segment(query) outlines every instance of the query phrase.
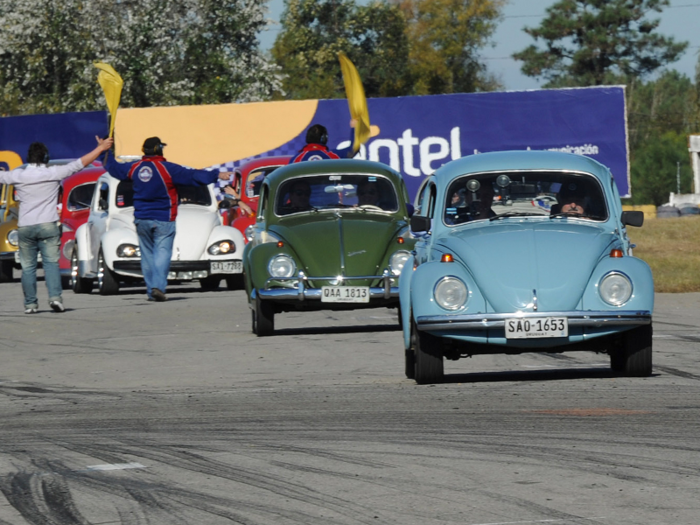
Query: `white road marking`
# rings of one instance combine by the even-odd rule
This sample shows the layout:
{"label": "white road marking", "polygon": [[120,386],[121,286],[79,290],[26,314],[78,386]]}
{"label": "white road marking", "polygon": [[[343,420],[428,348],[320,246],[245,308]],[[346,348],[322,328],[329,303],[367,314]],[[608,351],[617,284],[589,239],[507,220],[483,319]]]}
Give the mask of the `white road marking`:
{"label": "white road marking", "polygon": [[126,469],[137,469],[146,468],[145,466],[139,463],[135,462],[130,462],[132,463],[107,464],[87,466],[87,470],[98,471],[123,470]]}

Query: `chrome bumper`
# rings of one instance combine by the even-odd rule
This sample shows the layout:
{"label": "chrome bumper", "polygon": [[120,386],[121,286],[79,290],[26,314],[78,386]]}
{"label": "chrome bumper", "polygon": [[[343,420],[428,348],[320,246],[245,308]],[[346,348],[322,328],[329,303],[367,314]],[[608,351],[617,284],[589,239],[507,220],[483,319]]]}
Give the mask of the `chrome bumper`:
{"label": "chrome bumper", "polygon": [[509,319],[539,319],[551,317],[567,317],[569,327],[592,327],[599,328],[611,326],[632,326],[647,325],[651,323],[652,316],[650,311],[620,311],[615,312],[607,311],[589,311],[581,312],[577,311],[510,313],[498,313],[455,315],[419,316],[416,320],[417,329],[434,332],[447,331],[472,331],[490,329],[505,329],[505,322]]}
{"label": "chrome bumper", "polygon": [[[398,280],[398,276],[393,275],[386,268],[382,275],[349,277],[345,276],[319,277],[307,277],[302,270],[295,277],[270,279],[266,280],[265,289],[253,290],[251,297],[253,301],[257,295],[264,300],[297,300],[302,301],[309,300],[322,300],[322,290],[318,288],[309,288],[308,281],[323,281],[327,282],[338,281],[338,285],[347,285],[347,281],[368,280],[383,280],[383,287],[370,287],[369,292],[370,300],[399,298],[399,286],[391,286],[392,281]],[[272,282],[283,282],[286,281],[295,282],[293,286],[282,288],[268,288]]]}

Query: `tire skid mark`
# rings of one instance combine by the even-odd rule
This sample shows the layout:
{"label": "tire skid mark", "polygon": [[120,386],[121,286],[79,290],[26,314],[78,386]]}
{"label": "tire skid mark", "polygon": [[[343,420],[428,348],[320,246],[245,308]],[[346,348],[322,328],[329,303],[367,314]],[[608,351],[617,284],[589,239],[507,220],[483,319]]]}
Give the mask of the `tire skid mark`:
{"label": "tire skid mark", "polygon": [[[281,480],[274,475],[262,474],[255,470],[233,466],[225,463],[214,461],[189,451],[183,451],[179,445],[165,445],[161,443],[132,440],[128,443],[110,444],[110,454],[116,457],[136,457],[148,459],[155,463],[160,463],[204,475],[215,476],[271,493],[278,497],[285,497],[322,508],[332,510],[338,514],[357,519],[364,517],[368,523],[383,523],[382,519],[374,519],[375,513],[373,509],[338,497],[320,492],[314,488],[289,481]],[[72,447],[74,451],[98,457],[105,452],[98,446],[82,445]]]}
{"label": "tire skid mark", "polygon": [[700,375],[698,375],[687,372],[670,367],[666,366],[656,365],[656,364],[652,366],[655,369],[666,373],[672,375],[688,379],[696,380],[700,380]]}

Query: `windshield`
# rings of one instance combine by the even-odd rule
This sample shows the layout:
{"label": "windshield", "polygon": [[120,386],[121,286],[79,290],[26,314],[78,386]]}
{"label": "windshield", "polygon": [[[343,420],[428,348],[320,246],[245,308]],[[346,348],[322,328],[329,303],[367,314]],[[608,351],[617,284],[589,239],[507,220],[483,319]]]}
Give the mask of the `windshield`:
{"label": "windshield", "polygon": [[187,185],[176,185],[179,199],[179,204],[192,204],[204,206],[208,206],[212,204],[211,195],[208,186],[204,185],[193,186]]}
{"label": "windshield", "polygon": [[600,221],[607,220],[608,212],[603,192],[597,179],[591,175],[566,172],[506,172],[470,175],[455,179],[448,188],[444,216],[445,225],[455,225],[476,220],[496,220],[508,217],[539,216],[548,217],[553,219],[572,218]]}
{"label": "windshield", "polygon": [[379,175],[355,174],[333,174],[302,177],[288,180],[281,184],[278,190],[275,208],[276,214],[281,215],[325,209],[334,209],[341,208],[362,211],[394,212],[398,210],[398,200],[393,184],[386,178]]}

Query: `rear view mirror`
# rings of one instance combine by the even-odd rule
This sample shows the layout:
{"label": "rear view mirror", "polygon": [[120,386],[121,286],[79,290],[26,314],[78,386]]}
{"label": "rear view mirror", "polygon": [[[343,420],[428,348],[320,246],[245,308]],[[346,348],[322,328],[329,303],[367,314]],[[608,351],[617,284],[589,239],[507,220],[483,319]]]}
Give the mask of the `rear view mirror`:
{"label": "rear view mirror", "polygon": [[621,222],[625,225],[640,227],[643,225],[644,219],[644,213],[641,211],[623,211],[621,217]]}
{"label": "rear view mirror", "polygon": [[418,215],[413,215],[410,219],[410,227],[412,232],[417,233],[428,232],[431,227],[431,221],[429,217],[422,216]]}

